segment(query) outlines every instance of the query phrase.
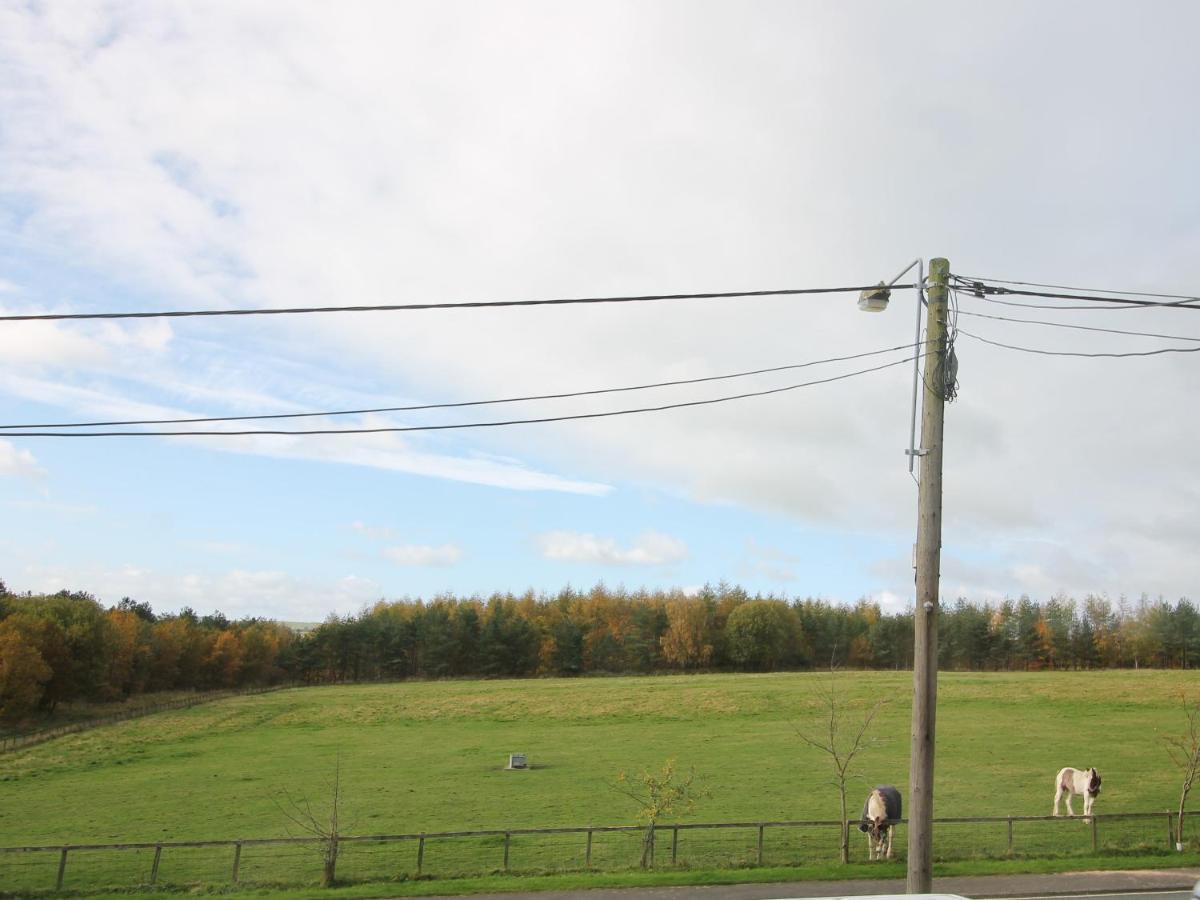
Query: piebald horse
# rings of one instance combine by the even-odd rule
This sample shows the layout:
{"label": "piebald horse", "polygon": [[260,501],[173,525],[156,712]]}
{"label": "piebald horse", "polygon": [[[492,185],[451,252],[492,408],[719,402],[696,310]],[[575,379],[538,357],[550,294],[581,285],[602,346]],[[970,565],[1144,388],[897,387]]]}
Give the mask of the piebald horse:
{"label": "piebald horse", "polygon": [[1059,771],[1056,780],[1056,791],[1054,803],[1053,815],[1058,817],[1060,800],[1065,796],[1068,816],[1075,816],[1071,803],[1072,796],[1079,795],[1084,796],[1084,817],[1090,817],[1095,800],[1101,790],[1101,778],[1095,767],[1083,770],[1066,767]]}
{"label": "piebald horse", "polygon": [[892,844],[893,830],[892,825],[902,818],[902,804],[900,792],[893,785],[877,786],[868,796],[859,826],[859,830],[868,834],[869,860],[884,859],[885,850],[887,859],[892,859]]}

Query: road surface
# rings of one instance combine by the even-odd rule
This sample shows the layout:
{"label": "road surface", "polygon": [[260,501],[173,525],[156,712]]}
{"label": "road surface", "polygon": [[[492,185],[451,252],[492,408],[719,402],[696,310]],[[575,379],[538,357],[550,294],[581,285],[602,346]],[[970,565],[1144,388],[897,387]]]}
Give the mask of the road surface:
{"label": "road surface", "polygon": [[[1168,869],[1113,872],[1081,872],[1046,875],[1013,875],[937,878],[932,886],[935,892],[956,894],[976,900],[1013,900],[1017,898],[1036,898],[1114,900],[1190,900],[1192,887],[1200,878],[1200,869]],[[864,897],[873,894],[903,894],[904,880],[878,880],[642,888],[619,888],[473,895],[469,900],[782,900],[794,898],[840,897]],[[450,896],[426,900],[453,900]]]}

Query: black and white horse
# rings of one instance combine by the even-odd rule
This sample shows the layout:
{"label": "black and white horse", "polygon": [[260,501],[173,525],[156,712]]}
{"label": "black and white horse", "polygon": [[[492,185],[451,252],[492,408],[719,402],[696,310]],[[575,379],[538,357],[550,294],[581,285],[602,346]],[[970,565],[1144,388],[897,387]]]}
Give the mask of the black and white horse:
{"label": "black and white horse", "polygon": [[859,830],[868,834],[869,859],[883,859],[885,852],[888,859],[892,859],[892,842],[893,832],[892,825],[902,818],[902,804],[901,795],[896,787],[889,785],[877,786],[869,795],[865,803]]}
{"label": "black and white horse", "polygon": [[1056,792],[1054,802],[1053,815],[1058,817],[1060,800],[1065,796],[1068,816],[1074,816],[1071,802],[1072,796],[1080,795],[1084,796],[1084,817],[1090,817],[1095,800],[1101,789],[1101,779],[1095,767],[1083,770],[1066,767],[1059,771],[1056,780]]}

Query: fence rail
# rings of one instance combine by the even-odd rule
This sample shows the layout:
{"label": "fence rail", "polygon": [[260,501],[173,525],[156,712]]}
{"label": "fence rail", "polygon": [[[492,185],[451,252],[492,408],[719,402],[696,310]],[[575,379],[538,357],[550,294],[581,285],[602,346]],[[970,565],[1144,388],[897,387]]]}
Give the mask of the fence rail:
{"label": "fence rail", "polygon": [[[681,866],[731,867],[832,862],[838,858],[841,824],[838,820],[816,821],[768,821],[530,828],[340,836],[336,839],[339,870],[344,880],[363,881],[408,877],[630,868],[643,864]],[[0,893],[119,887],[164,884],[297,884],[316,879],[323,842],[313,836],[108,844],[65,844],[0,848]],[[940,860],[981,857],[1052,856],[1173,850],[1185,839],[1175,833],[1177,815],[1171,812],[1098,814],[1090,818],[1041,816],[956,817],[934,820],[936,858]],[[855,839],[850,843],[856,859],[863,850]],[[908,824],[904,819],[893,822],[900,829]]]}
{"label": "fence rail", "polygon": [[21,734],[0,737],[0,754],[45,742],[55,738],[166,711],[185,708],[232,697],[261,694],[286,689],[292,685],[280,685],[267,687],[210,692],[198,694],[159,703],[140,705],[105,715]]}

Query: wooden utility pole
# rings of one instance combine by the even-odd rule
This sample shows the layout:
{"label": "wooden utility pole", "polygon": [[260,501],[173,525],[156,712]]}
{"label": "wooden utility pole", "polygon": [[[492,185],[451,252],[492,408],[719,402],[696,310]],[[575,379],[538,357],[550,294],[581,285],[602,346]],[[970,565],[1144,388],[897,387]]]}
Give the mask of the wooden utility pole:
{"label": "wooden utility pole", "polygon": [[937,669],[942,497],[943,434],[947,355],[948,260],[939,258],[931,260],[927,300],[926,359],[922,408],[921,456],[916,557],[916,586],[913,696],[910,764],[907,891],[911,894],[931,893],[932,874],[932,836]]}

